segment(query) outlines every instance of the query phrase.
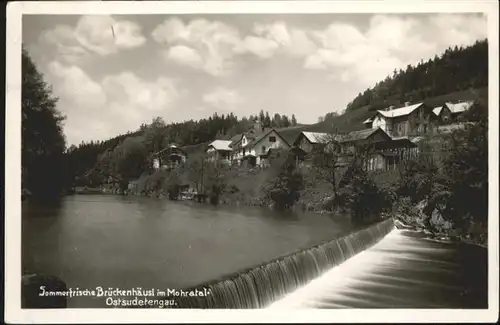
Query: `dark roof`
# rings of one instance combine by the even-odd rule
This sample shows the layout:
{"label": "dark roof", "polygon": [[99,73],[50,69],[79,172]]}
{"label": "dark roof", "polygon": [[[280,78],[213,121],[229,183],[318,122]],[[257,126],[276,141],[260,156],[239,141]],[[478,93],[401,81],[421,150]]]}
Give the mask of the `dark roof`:
{"label": "dark roof", "polygon": [[[176,151],[181,153],[187,156],[187,153],[181,148],[173,144],[172,144],[167,147],[153,154],[153,156],[157,156],[158,155],[167,153],[168,154],[177,154]],[[173,151],[170,153],[168,152]]]}
{"label": "dark roof", "polygon": [[381,128],[373,129],[367,128],[369,129],[365,129],[349,132],[348,134],[340,135],[336,136],[338,142],[344,142],[357,141],[364,140],[368,138],[372,135],[377,132],[382,132],[389,138],[390,138]]}
{"label": "dark roof", "polygon": [[230,138],[229,140],[233,142],[235,142],[241,139],[241,138],[243,134],[241,133],[239,134],[237,134]]}
{"label": "dark roof", "polygon": [[272,129],[254,135],[252,139],[248,144],[247,146],[251,147],[257,143],[265,137],[274,131],[286,144],[290,146],[290,145],[287,140],[282,137],[276,130],[277,129],[272,128]]}
{"label": "dark roof", "polygon": [[260,132],[249,135],[246,135],[246,136],[249,141],[249,142],[247,145],[247,146],[251,146],[258,142],[273,130],[273,129],[263,132]]}

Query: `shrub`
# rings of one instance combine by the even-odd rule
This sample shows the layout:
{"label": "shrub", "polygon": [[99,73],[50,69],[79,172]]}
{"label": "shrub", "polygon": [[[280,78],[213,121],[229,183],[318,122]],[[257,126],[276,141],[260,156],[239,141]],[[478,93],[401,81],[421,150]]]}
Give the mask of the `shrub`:
{"label": "shrub", "polygon": [[210,203],[214,205],[218,205],[221,194],[225,191],[227,185],[226,182],[226,177],[224,173],[217,167],[212,165],[208,165],[205,170],[205,183],[204,183]]}
{"label": "shrub", "polygon": [[335,199],[335,205],[342,208],[349,210],[352,218],[355,223],[362,223],[369,222],[375,219],[379,219],[382,213],[390,210],[392,206],[392,195],[388,192],[378,188],[376,184],[368,175],[359,164],[355,164],[350,171],[349,176],[350,176],[339,190],[339,192]]}
{"label": "shrub", "polygon": [[419,158],[405,162],[402,166],[400,182],[396,191],[399,197],[410,197],[413,202],[418,202],[430,196],[433,184],[438,171],[437,167],[429,156],[420,156]]}
{"label": "shrub", "polygon": [[180,178],[177,170],[173,170],[170,174],[170,176],[166,180],[164,184],[164,188],[168,194],[169,199],[172,200],[178,200],[180,193]]}
{"label": "shrub", "polygon": [[283,210],[291,208],[300,198],[300,191],[304,189],[304,181],[303,176],[300,172],[296,171],[293,164],[288,164],[285,168],[273,181],[269,187],[265,189],[266,197],[274,203],[274,207],[278,210]]}
{"label": "shrub", "polygon": [[177,200],[179,199],[180,191],[180,185],[176,184],[172,184],[168,186],[167,190],[168,196],[170,200]]}

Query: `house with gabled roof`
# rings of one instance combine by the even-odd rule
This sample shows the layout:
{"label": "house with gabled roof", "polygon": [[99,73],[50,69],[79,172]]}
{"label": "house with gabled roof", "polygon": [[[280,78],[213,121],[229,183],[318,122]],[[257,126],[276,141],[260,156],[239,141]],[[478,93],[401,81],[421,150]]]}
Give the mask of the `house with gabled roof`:
{"label": "house with gabled roof", "polygon": [[451,111],[448,106],[444,104],[445,105],[438,106],[434,108],[433,107],[433,111],[434,115],[436,115],[438,124],[445,124],[450,123],[452,119],[452,115]]}
{"label": "house with gabled roof", "polygon": [[468,110],[474,105],[474,101],[462,101],[455,103],[447,102],[440,106],[434,108],[433,111],[434,114],[438,119],[439,124],[447,124],[457,122],[459,121],[459,117]]}
{"label": "house with gabled roof", "polygon": [[171,144],[166,148],[153,154],[153,169],[165,169],[169,170],[175,168],[180,165],[186,162],[188,156],[186,152],[180,147],[174,144]]}
{"label": "house with gabled roof", "polygon": [[390,135],[393,136],[415,136],[425,134],[432,132],[438,119],[432,109],[422,102],[411,105],[408,101],[404,106],[396,108],[392,105],[384,110],[378,110],[376,114],[363,122],[366,127],[373,129],[380,128]]}
{"label": "house with gabled roof", "polygon": [[324,147],[331,137],[328,133],[302,131],[293,142],[293,146],[300,149],[306,153],[312,152],[313,150],[318,149]]}
{"label": "house with gabled roof", "polygon": [[[294,142],[294,149],[303,152],[309,148],[321,148],[321,150],[334,150],[338,155],[338,166],[349,165],[356,153],[367,152],[369,156],[365,157],[365,169],[369,170],[393,169],[399,164],[401,160],[415,153],[416,144],[407,137],[392,137],[380,127],[376,128],[368,128],[345,133],[332,134],[322,133],[302,132]],[[311,153],[311,149],[306,153]]]}
{"label": "house with gabled roof", "polygon": [[450,110],[451,114],[451,119],[454,123],[455,122],[459,121],[461,115],[467,111],[475,104],[474,101],[462,101],[464,102],[453,103],[449,103],[449,102],[445,103],[445,106]]}
{"label": "house with gabled roof", "polygon": [[208,157],[208,161],[213,162],[220,162],[226,164],[230,164],[232,151],[231,145],[232,141],[230,140],[215,140],[209,144],[206,151]]}
{"label": "house with gabled roof", "polygon": [[381,128],[374,128],[370,129],[363,129],[350,132],[346,134],[339,134],[334,137],[337,141],[346,145],[366,145],[375,143],[380,142],[390,141],[391,137]]}
{"label": "house with gabled roof", "polygon": [[290,144],[274,129],[259,132],[252,130],[254,132],[249,132],[242,134],[240,138],[235,141],[231,144],[232,150],[233,148],[232,160],[239,165],[245,162],[250,166],[260,166],[264,164],[268,158],[271,150],[274,149],[286,149],[290,148]]}
{"label": "house with gabled roof", "polygon": [[453,115],[456,115],[461,114],[470,109],[474,104],[474,102],[472,101],[463,101],[456,103],[452,103],[448,102],[444,104],[450,109],[450,110]]}

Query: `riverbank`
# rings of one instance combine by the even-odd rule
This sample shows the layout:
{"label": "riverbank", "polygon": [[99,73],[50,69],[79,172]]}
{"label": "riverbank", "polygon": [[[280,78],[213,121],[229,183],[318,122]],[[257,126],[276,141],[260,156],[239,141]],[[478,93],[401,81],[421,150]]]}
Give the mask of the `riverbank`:
{"label": "riverbank", "polygon": [[[471,236],[470,232],[465,235],[458,232],[459,230],[451,228],[447,231],[433,226],[429,228],[416,221],[408,221],[412,219],[408,216],[404,216],[396,214],[392,214],[391,216],[394,220],[394,224],[397,229],[411,231],[423,235],[422,237],[436,242],[453,243],[460,243],[482,247],[487,249],[487,237],[479,237]],[[482,234],[487,232],[485,231],[481,231]]]}
{"label": "riverbank", "polygon": [[88,187],[84,186],[86,187],[77,187],[73,188],[71,192],[68,194],[79,194],[83,195],[92,194],[103,194],[105,193],[102,187]]}

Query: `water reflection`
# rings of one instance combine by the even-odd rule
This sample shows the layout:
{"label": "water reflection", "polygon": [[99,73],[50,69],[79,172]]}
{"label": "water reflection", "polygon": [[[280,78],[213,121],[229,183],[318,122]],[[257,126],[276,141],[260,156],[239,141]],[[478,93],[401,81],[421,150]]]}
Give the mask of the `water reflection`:
{"label": "water reflection", "polygon": [[[118,287],[184,288],[215,279],[232,272],[257,265],[264,262],[348,233],[352,228],[349,219],[340,217],[336,219],[323,215],[276,213],[258,208],[214,207],[199,204],[138,197],[127,197],[107,195],[76,195],[65,198],[59,206],[50,208],[23,204],[22,257],[24,274],[43,273],[61,277],[69,287],[92,288],[97,286]],[[69,301],[68,307],[102,307],[102,301],[97,302],[74,298]]]}

